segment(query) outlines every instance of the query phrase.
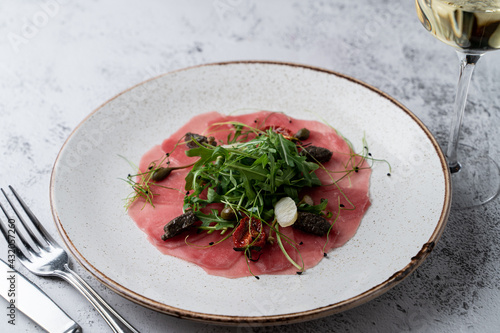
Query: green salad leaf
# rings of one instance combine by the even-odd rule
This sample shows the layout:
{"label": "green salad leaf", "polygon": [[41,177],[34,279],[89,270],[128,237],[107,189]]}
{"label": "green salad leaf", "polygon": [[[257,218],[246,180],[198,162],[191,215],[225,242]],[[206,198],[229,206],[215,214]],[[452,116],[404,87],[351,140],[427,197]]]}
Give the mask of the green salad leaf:
{"label": "green salad leaf", "polygon": [[[184,198],[184,210],[192,209],[204,224],[209,222],[217,229],[227,227],[227,222],[222,219],[214,209],[210,214],[201,214],[200,209],[212,203],[223,203],[236,211],[240,211],[265,221],[273,218],[273,207],[278,200],[287,196],[300,203],[299,192],[305,187],[313,187],[322,185],[314,171],[318,169],[318,164],[306,161],[306,157],[299,154],[296,144],[270,129],[261,133],[250,141],[239,141],[247,139],[248,135],[240,128],[235,131],[234,138],[228,138],[230,144],[216,147],[201,144],[197,147],[186,151],[188,157],[200,157],[186,177],[185,190],[191,193]],[[323,200],[320,204],[313,206],[300,205],[299,209],[319,213],[326,209],[327,200]]]}

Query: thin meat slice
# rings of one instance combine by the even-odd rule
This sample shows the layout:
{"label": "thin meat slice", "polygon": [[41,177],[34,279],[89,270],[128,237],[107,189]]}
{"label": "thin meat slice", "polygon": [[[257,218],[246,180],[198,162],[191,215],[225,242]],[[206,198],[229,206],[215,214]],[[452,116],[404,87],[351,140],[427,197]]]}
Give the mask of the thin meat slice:
{"label": "thin meat slice", "polygon": [[[346,141],[332,128],[320,122],[294,119],[283,114],[263,111],[239,116],[226,116],[213,112],[198,115],[159,145],[155,146],[145,153],[140,162],[139,169],[145,173],[153,161],[157,167],[161,162],[166,166],[188,165],[196,161],[185,155],[184,135],[189,132],[214,137],[219,145],[227,142],[228,135],[234,131],[234,126],[229,122],[235,122],[262,129],[269,127],[283,127],[294,133],[305,126],[310,132],[309,138],[300,144],[305,145],[311,144],[326,148],[333,152],[333,158],[322,165],[330,172],[319,169],[316,173],[324,186],[302,190],[301,195],[309,194],[317,204],[322,199],[328,199],[327,209],[333,213],[329,221],[334,224],[328,236],[321,237],[305,233],[290,227],[280,229],[283,244],[291,259],[306,269],[313,267],[324,257],[324,253],[343,245],[354,236],[364,214],[370,205],[368,192],[371,170],[366,162],[360,156],[354,155]],[[163,253],[189,261],[201,267],[209,274],[231,278],[265,274],[295,274],[298,270],[287,259],[277,245],[276,238],[273,244],[267,243],[262,252],[252,252],[250,260],[240,251],[234,251],[231,237],[221,242],[226,236],[215,232],[211,234],[186,231],[166,241],[161,240],[164,225],[181,214],[185,194],[185,178],[190,169],[174,170],[167,178],[152,187],[154,207],[140,199],[134,202],[129,208],[129,214],[139,227],[147,236],[149,241]],[[352,170],[346,175],[345,169]],[[265,227],[267,233],[270,227]]]}

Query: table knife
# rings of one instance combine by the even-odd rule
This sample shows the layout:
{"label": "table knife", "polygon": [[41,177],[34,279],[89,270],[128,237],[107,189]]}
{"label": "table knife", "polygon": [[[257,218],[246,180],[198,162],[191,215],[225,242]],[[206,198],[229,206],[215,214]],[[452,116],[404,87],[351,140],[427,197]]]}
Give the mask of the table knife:
{"label": "table knife", "polygon": [[30,281],[19,272],[0,259],[0,295],[7,300],[7,321],[14,326],[15,322],[18,318],[15,314],[18,310],[22,312],[50,333],[78,333],[82,332],[81,327],[74,321],[57,305],[39,288]]}

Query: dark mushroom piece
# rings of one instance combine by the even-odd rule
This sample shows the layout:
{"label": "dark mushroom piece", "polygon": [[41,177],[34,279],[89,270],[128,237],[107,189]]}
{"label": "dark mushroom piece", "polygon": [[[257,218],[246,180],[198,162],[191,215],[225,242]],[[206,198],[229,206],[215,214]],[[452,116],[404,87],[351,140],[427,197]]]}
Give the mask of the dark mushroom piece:
{"label": "dark mushroom piece", "polygon": [[331,158],[333,154],[331,151],[325,148],[311,145],[306,147],[301,151],[301,155],[306,156],[307,161],[311,162],[320,163],[324,163],[328,162]]}
{"label": "dark mushroom piece", "polygon": [[313,213],[305,212],[298,212],[298,218],[292,226],[297,229],[307,233],[313,234],[319,236],[323,236],[327,234],[330,229],[331,225],[326,219],[319,215]]}
{"label": "dark mushroom piece", "polygon": [[188,147],[191,148],[195,148],[199,146],[196,142],[203,145],[204,144],[208,144],[214,146],[218,145],[217,144],[214,137],[208,137],[194,133],[189,132],[185,134],[185,143],[186,141]]}
{"label": "dark mushroom piece", "polygon": [[192,211],[188,211],[188,212],[181,215],[175,218],[166,224],[164,227],[165,234],[161,236],[161,240],[166,240],[179,234],[188,229],[195,224],[199,220],[196,216]]}

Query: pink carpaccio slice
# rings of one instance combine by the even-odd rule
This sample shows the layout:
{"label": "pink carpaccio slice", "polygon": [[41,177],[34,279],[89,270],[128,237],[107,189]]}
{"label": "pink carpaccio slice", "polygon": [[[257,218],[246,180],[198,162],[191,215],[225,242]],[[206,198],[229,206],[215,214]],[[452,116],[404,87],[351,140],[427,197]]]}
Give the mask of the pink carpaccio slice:
{"label": "pink carpaccio slice", "polygon": [[[354,156],[345,140],[330,127],[320,122],[294,119],[281,113],[261,112],[237,116],[225,116],[213,111],[196,116],[161,144],[154,147],[144,154],[140,162],[140,170],[145,171],[153,161],[159,162],[169,153],[170,166],[190,165],[195,159],[186,156],[185,151],[187,147],[179,142],[187,132],[213,136],[218,140],[225,142],[233,127],[227,122],[237,122],[260,128],[268,126],[283,127],[294,133],[304,127],[310,130],[310,138],[302,143],[328,148],[334,153],[332,159],[323,165],[329,172],[319,169],[316,172],[323,184],[332,184],[332,177],[339,178],[345,175],[346,168],[351,169],[357,163],[361,162],[358,172],[353,172],[335,184],[302,190],[302,194],[309,194],[317,204],[323,198],[328,199],[328,209],[334,214],[330,220],[334,225],[328,237],[320,237],[299,231],[291,227],[280,228],[280,232],[294,244],[299,253],[288,243],[283,244],[292,259],[299,263],[303,262],[306,269],[315,266],[324,257],[324,253],[343,245],[354,236],[364,214],[370,205],[368,192],[371,170],[366,162],[358,156]],[[149,241],[163,253],[183,259],[198,265],[210,274],[231,278],[265,274],[294,274],[298,271],[286,258],[277,244],[266,244],[258,260],[247,263],[243,252],[234,251],[231,238],[218,243],[223,237],[218,233],[206,233],[186,232],[165,241],[161,240],[164,225],[181,214],[185,192],[185,178],[190,169],[174,170],[168,178],[154,187],[154,207],[139,199],[129,207],[129,214],[139,227],[147,234]],[[208,246],[211,242],[218,244],[214,246]]]}

